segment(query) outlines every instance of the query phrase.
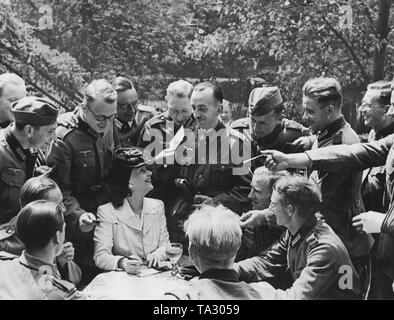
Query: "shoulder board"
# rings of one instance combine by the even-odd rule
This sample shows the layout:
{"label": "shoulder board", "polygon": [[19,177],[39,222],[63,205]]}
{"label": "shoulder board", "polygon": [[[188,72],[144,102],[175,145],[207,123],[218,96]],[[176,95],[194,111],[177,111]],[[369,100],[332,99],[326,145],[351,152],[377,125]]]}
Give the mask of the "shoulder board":
{"label": "shoulder board", "polygon": [[58,139],[63,140],[65,139],[67,135],[75,130],[75,128],[69,128],[61,126],[60,125],[57,129],[56,134]]}
{"label": "shoulder board", "polygon": [[341,131],[339,131],[333,135],[332,138],[332,143],[335,145],[339,145],[343,144],[343,138],[342,140],[343,136],[343,132]]}
{"label": "shoulder board", "polygon": [[153,114],[157,112],[156,111],[155,108],[148,106],[143,105],[139,105],[138,107],[138,111],[143,112],[148,112]]}
{"label": "shoulder board", "polygon": [[229,130],[230,135],[233,137],[237,138],[242,141],[246,141],[246,139],[245,135],[238,131],[238,130],[231,128]]}
{"label": "shoulder board", "polygon": [[160,123],[164,123],[168,118],[166,114],[162,113],[162,114],[157,115],[153,117],[146,122],[147,126],[152,126]]}
{"label": "shoulder board", "polygon": [[51,276],[51,278],[52,284],[60,290],[68,294],[73,294],[76,290],[76,289],[75,285],[67,281],[59,279],[53,276]]}
{"label": "shoulder board", "polygon": [[13,227],[5,227],[0,230],[0,241],[11,238],[15,233],[15,231]]}
{"label": "shoulder board", "polygon": [[250,119],[248,118],[242,118],[244,119],[240,119],[233,122],[232,123],[230,127],[233,129],[249,129],[250,127]]}

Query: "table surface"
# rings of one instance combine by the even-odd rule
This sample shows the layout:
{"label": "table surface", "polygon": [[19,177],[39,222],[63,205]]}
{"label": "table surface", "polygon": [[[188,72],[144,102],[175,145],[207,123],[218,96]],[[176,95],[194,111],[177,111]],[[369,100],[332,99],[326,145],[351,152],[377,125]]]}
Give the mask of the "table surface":
{"label": "table surface", "polygon": [[98,275],[83,291],[86,294],[92,299],[98,300],[102,299],[109,300],[161,300],[165,299],[164,293],[172,290],[173,289],[185,287],[189,285],[189,281],[183,280],[177,277],[173,277],[170,271],[160,273],[144,277],[139,277],[135,275],[128,274],[124,271],[112,271],[114,272],[103,273]]}

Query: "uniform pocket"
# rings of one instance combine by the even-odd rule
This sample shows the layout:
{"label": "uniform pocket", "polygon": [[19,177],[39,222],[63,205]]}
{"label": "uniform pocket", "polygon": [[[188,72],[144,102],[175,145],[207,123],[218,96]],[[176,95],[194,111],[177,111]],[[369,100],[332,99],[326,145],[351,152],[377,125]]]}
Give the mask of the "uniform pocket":
{"label": "uniform pocket", "polygon": [[6,168],[6,170],[2,173],[1,178],[2,182],[11,187],[17,187],[21,188],[24,183],[26,178],[26,174],[25,173],[22,169],[12,168]]}

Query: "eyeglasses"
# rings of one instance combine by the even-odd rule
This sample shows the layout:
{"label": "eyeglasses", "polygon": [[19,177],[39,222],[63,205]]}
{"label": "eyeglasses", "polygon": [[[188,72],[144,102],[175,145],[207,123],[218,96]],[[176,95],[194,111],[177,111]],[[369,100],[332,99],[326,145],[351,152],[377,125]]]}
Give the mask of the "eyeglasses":
{"label": "eyeglasses", "polygon": [[90,105],[86,105],[87,109],[91,112],[97,122],[104,122],[108,120],[110,121],[114,119],[116,115],[117,114],[115,114],[108,116],[99,116],[95,114],[89,106]]}

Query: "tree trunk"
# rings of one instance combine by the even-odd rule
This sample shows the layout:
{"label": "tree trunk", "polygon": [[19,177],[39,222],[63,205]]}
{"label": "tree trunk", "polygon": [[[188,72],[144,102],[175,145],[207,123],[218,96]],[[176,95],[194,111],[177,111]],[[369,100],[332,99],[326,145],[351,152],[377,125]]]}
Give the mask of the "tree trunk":
{"label": "tree trunk", "polygon": [[375,58],[374,67],[374,81],[376,81],[384,79],[385,67],[386,54],[387,46],[388,35],[390,30],[389,23],[390,14],[391,0],[378,0],[378,17],[376,27],[380,42],[380,46],[377,51]]}

